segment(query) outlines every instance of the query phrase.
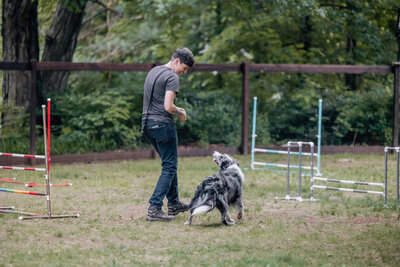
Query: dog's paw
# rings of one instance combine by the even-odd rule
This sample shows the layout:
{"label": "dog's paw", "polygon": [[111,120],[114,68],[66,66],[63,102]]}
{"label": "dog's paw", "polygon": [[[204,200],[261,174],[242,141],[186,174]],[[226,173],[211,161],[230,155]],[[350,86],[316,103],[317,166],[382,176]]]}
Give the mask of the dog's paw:
{"label": "dog's paw", "polygon": [[238,221],[239,220],[243,219],[243,213],[239,212],[237,216]]}
{"label": "dog's paw", "polygon": [[229,221],[228,220],[226,225],[228,226],[232,226],[235,225],[235,221],[233,220]]}
{"label": "dog's paw", "polygon": [[227,226],[230,226],[235,225],[235,221],[230,218],[228,219],[224,220],[221,222]]}

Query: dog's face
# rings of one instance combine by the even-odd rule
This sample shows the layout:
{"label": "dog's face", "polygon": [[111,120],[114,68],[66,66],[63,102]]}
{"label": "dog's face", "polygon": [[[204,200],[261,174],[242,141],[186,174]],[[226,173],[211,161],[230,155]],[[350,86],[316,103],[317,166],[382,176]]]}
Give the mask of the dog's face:
{"label": "dog's face", "polygon": [[225,170],[229,167],[233,165],[235,165],[239,166],[239,165],[238,161],[227,154],[222,154],[218,153],[220,152],[214,151],[213,155],[213,159],[215,163],[219,166],[221,170]]}

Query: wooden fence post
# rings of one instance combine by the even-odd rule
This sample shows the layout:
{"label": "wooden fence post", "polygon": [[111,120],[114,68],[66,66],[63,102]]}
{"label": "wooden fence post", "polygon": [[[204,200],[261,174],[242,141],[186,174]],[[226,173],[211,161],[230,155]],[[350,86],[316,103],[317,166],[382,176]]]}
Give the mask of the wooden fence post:
{"label": "wooden fence post", "polygon": [[[35,156],[36,152],[36,114],[37,94],[36,90],[37,86],[37,60],[32,58],[31,63],[31,73],[30,94],[30,146],[30,154]],[[30,159],[30,164],[34,165],[34,159]]]}
{"label": "wooden fence post", "polygon": [[399,96],[400,68],[400,62],[397,62],[393,63],[394,83],[394,97],[393,120],[393,140],[392,144],[394,147],[398,146],[399,142],[398,143],[399,133],[399,129],[398,125],[399,119]]}
{"label": "wooden fence post", "polygon": [[241,149],[241,153],[245,155],[246,154],[248,154],[248,138],[249,120],[248,122],[249,114],[249,77],[250,79],[249,72],[249,63],[243,62],[245,63],[242,63],[242,96],[242,132]]}

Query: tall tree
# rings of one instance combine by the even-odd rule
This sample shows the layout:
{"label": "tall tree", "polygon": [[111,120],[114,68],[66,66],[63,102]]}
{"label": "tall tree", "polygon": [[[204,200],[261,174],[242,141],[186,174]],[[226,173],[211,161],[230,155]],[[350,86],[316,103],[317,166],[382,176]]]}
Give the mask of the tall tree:
{"label": "tall tree", "polygon": [[[75,0],[71,1],[61,1],[59,2],[50,28],[45,37],[45,45],[42,57],[42,62],[51,61],[72,61],[74,51],[76,46],[84,15],[86,3],[89,1],[85,0]],[[51,92],[62,92],[66,86],[69,74],[69,72],[53,71],[41,72],[41,77],[42,93],[45,94]]]}
{"label": "tall tree", "polygon": [[[39,59],[38,9],[38,0],[3,0],[2,7],[2,29],[3,51],[3,61],[14,62],[28,62],[32,59]],[[52,20],[51,26],[47,32],[45,39],[42,61],[71,61],[73,56],[81,26],[87,0],[74,0],[66,1],[58,0],[57,8]],[[8,71],[4,73],[2,93],[3,101],[10,102],[27,110],[29,105],[30,87],[30,72]],[[55,91],[61,91],[65,88],[68,76],[68,72],[43,72],[41,75],[41,86],[39,89],[39,94]]]}
{"label": "tall tree", "polygon": [[[2,51],[3,61],[12,62],[28,62],[32,59],[38,60],[39,53],[38,34],[38,27],[37,10],[38,2],[34,0],[3,0],[2,7],[2,29],[1,31],[3,43],[3,49]],[[19,71],[4,71],[2,94],[3,100],[21,106],[26,110],[29,106],[30,73]]]}

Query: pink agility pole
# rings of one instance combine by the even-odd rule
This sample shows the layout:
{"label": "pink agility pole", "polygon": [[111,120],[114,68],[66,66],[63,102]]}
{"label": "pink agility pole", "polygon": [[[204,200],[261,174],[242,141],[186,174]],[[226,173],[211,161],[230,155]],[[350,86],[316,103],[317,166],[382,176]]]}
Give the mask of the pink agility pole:
{"label": "pink agility pole", "polygon": [[[16,178],[0,178],[0,182],[7,183],[12,183],[23,184],[27,187],[45,186],[46,184],[31,182],[16,181]],[[72,186],[72,183],[66,183],[64,184],[50,184],[50,186]]]}
{"label": "pink agility pole", "polygon": [[[46,184],[36,183],[25,183],[25,186],[28,187],[44,186],[46,186]],[[51,184],[50,182],[50,186],[72,186],[72,183],[58,184]]]}
{"label": "pink agility pole", "polygon": [[16,182],[16,178],[2,178],[1,180],[0,178],[0,182],[7,183],[13,183],[22,184],[26,184],[25,182],[17,181]]}
{"label": "pink agility pole", "polygon": [[47,143],[48,141],[47,148],[47,152],[48,170],[49,174],[50,172],[50,163],[51,159],[50,152],[50,111],[51,111],[50,107],[51,103],[51,99],[49,97],[47,100]]}
{"label": "pink agility pole", "polygon": [[0,178],[0,182],[4,182],[13,181],[17,179],[15,178]]}
{"label": "pink agility pole", "polygon": [[32,155],[20,154],[10,153],[6,153],[0,152],[0,156],[4,156],[17,157],[30,158],[45,159],[45,156],[43,155]]}

